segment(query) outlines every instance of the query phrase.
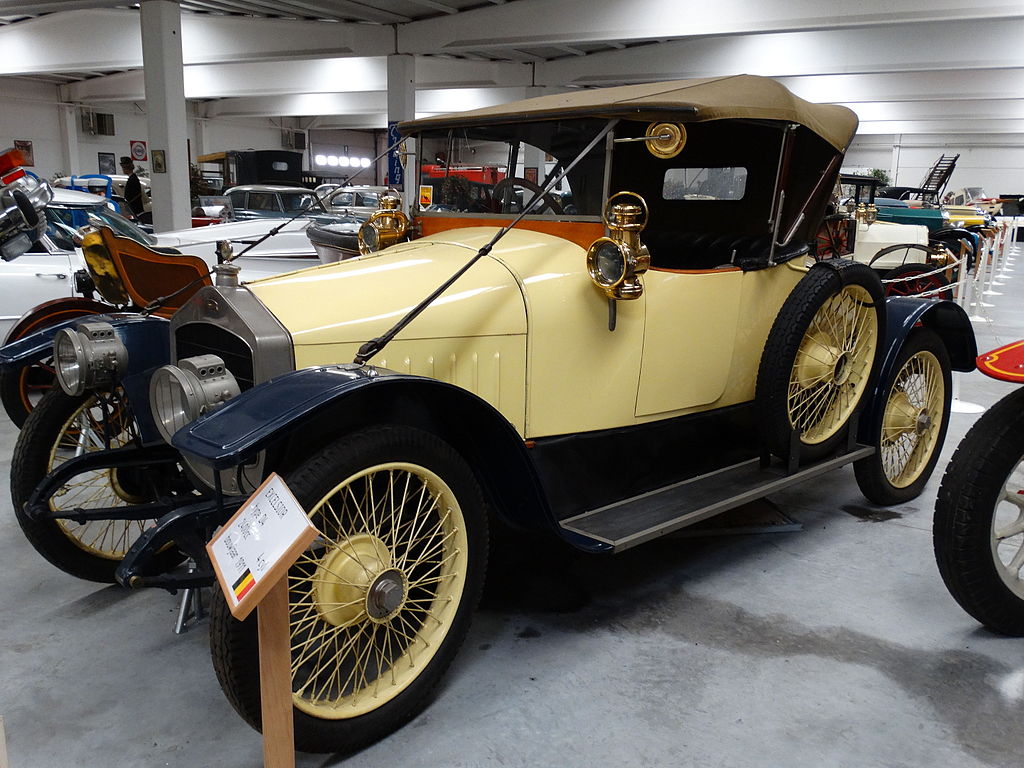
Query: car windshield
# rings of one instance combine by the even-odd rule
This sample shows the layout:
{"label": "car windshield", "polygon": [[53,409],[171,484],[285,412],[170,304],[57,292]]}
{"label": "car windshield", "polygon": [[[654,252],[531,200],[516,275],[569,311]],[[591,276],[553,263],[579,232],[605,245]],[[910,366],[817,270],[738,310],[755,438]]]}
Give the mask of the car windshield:
{"label": "car windshield", "polygon": [[313,196],[308,193],[282,193],[280,195],[284,211],[287,213],[295,213],[308,209],[313,202]]}
{"label": "car windshield", "polygon": [[[607,123],[603,120],[575,119],[534,123],[479,126],[427,133],[421,136],[422,157],[419,182],[419,205],[421,210],[493,214],[515,214],[521,212],[534,195],[569,164]],[[603,146],[597,146],[530,212],[533,216],[599,216],[601,212],[605,155]]]}
{"label": "car windshield", "polygon": [[108,226],[117,234],[151,246],[156,244],[156,239],[147,234],[134,224],[115,212],[104,203],[97,203],[89,206],[48,206],[45,210],[47,225],[46,233],[56,246],[63,250],[74,250],[75,246],[72,238],[76,231],[83,226]]}

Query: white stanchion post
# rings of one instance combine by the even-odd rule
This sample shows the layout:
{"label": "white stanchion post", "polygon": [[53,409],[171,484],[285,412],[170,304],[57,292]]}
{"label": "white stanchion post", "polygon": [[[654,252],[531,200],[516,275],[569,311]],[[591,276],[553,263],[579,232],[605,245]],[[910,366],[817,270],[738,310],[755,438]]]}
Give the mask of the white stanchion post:
{"label": "white stanchion post", "polygon": [[[978,297],[980,282],[982,278],[978,273],[983,272],[983,260],[976,254],[974,261],[974,269],[966,284],[966,295],[963,307],[968,314],[971,321],[977,323],[986,323],[991,322],[989,318],[985,317],[981,314],[982,303]],[[976,314],[970,314],[973,310]]]}
{"label": "white stanchion post", "polygon": [[1003,284],[996,282],[997,263],[998,261],[994,243],[985,237],[986,251],[990,264],[987,274],[987,285],[983,295],[992,296],[997,296],[1002,295],[1000,292],[993,290],[993,286],[999,287]]}

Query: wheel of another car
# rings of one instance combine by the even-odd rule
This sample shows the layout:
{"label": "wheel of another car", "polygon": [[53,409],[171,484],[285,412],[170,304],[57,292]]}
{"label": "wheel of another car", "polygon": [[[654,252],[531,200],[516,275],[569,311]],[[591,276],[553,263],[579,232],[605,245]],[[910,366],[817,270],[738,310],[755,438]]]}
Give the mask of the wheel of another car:
{"label": "wheel of another car", "polygon": [[[15,370],[0,371],[0,401],[11,420],[19,429],[23,426],[30,412],[43,395],[52,388],[55,378],[51,356],[47,356]],[[38,308],[12,328],[4,342],[6,344],[17,341],[44,328],[67,320],[112,310],[111,306],[82,299],[56,301]]]}
{"label": "wheel of another car", "polygon": [[951,397],[951,368],[948,354],[944,344],[937,334],[927,328],[916,328],[910,335],[900,350],[893,369],[894,373],[883,392],[884,409],[874,431],[873,442],[877,449],[873,455],[853,463],[859,488],[869,500],[880,505],[889,505],[908,501],[919,496],[931,475],[939,456],[949,421]]}
{"label": "wheel of another car", "polygon": [[[114,582],[114,572],[132,544],[154,520],[96,520],[79,523],[68,520],[34,520],[25,513],[24,506],[32,492],[47,474],[72,457],[105,449],[104,434],[109,435],[110,448],[124,447],[137,441],[137,430],[127,405],[118,391],[112,395],[105,415],[95,395],[69,396],[57,387],[45,395],[28,417],[15,445],[11,467],[11,494],[17,520],[31,545],[53,565],[78,578],[105,583]],[[161,472],[135,468],[90,471],[77,475],[51,497],[50,508],[63,510],[117,507],[152,501],[167,487]],[[170,568],[182,561],[182,554],[172,548],[160,554],[160,567]]]}
{"label": "wheel of another car", "polygon": [[992,631],[1009,636],[1024,636],[1024,469],[1024,389],[1018,389],[995,404],[973,425],[959,445],[947,468],[938,493],[933,524],[933,543],[937,565],[947,589],[965,611]]}
{"label": "wheel of another car", "polygon": [[[463,641],[483,585],[487,554],[488,526],[482,492],[469,466],[453,448],[433,435],[411,428],[393,426],[368,429],[348,436],[319,451],[288,477],[289,485],[321,534],[288,572],[293,702],[296,747],[309,752],[350,752],[388,735],[420,712]],[[220,599],[211,612],[211,650],[218,679],[228,699],[243,718],[259,730],[261,720],[258,671],[258,644],[255,616],[239,623]]]}
{"label": "wheel of another car", "polygon": [[532,212],[536,214],[542,213],[545,209],[556,215],[562,215],[563,211],[560,201],[551,192],[545,193],[543,188],[537,183],[527,179],[518,177],[507,177],[498,181],[494,186],[492,192],[493,199],[500,205],[505,205],[504,198],[507,190],[511,189],[514,197],[514,187],[520,187],[532,193],[530,198],[524,199],[523,204],[528,204],[534,195],[541,195],[543,204],[535,207]]}
{"label": "wheel of another car", "polygon": [[851,416],[858,410],[876,375],[884,334],[884,293],[876,273],[864,264],[835,260],[816,263],[794,288],[779,312],[768,335],[757,376],[756,398],[761,438],[776,456],[789,457],[796,432],[800,462],[814,461],[834,451],[845,436]]}
{"label": "wheel of another car", "polygon": [[925,264],[915,264],[909,263],[898,266],[884,274],[883,281],[886,296],[920,296],[928,298],[953,299],[953,293],[949,281],[942,272],[937,272],[937,267]]}

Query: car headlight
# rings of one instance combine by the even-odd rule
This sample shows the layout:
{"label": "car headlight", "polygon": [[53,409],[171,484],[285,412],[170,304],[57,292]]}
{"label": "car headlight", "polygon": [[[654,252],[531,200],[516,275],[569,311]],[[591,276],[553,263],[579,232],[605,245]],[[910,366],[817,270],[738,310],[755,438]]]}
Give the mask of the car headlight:
{"label": "car headlight", "polygon": [[226,368],[221,358],[215,355],[202,355],[180,360],[177,365],[164,365],[153,374],[150,384],[150,405],[158,430],[165,441],[169,443],[176,432],[202,415],[215,410],[240,393],[240,388],[234,377]]}
{"label": "car headlight", "polygon": [[358,233],[358,238],[359,248],[362,253],[370,253],[379,250],[380,242],[379,233],[377,227],[369,221],[360,226]]}
{"label": "car headlight", "polygon": [[83,322],[72,328],[64,328],[54,336],[54,358],[58,381],[63,391],[72,396],[80,396],[88,389],[105,389],[113,386],[128,367],[128,352],[122,341],[117,337],[111,324],[103,322]]}
{"label": "car headlight", "polygon": [[588,270],[593,281],[606,290],[613,289],[621,283],[626,275],[629,257],[622,244],[610,238],[605,237],[597,240],[588,248],[587,264]]}

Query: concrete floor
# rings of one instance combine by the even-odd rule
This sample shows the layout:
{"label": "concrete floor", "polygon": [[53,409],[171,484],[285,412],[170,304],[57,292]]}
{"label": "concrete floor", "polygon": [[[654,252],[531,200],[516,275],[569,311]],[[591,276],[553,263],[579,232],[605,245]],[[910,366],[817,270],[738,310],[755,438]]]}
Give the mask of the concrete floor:
{"label": "concrete floor", "polygon": [[[823,482],[772,496],[771,501],[803,527],[797,532],[662,540],[613,558],[523,553],[524,564],[547,580],[524,595],[500,589],[479,612],[469,637],[432,706],[405,729],[346,761],[330,756],[298,755],[298,766],[580,766],[887,766],[1019,766],[1024,754],[1024,643],[991,635],[960,610],[944,589],[931,554],[931,519],[936,489],[948,457],[976,416],[954,414],[939,469],[919,500],[887,511],[870,508],[858,491],[850,468],[834,473]],[[80,766],[205,768],[261,766],[261,738],[238,718],[219,690],[210,664],[205,623],[181,636],[172,633],[177,599],[159,591],[134,593],[75,580],[50,566],[28,546],[15,522],[6,486],[0,492],[0,716],[5,718],[11,768]],[[1024,337],[1024,282],[1019,271],[987,314],[996,322],[976,325],[979,350]],[[1013,387],[974,374],[962,376],[961,398],[988,406]],[[6,421],[0,426],[0,473],[6,479],[16,433]]]}

